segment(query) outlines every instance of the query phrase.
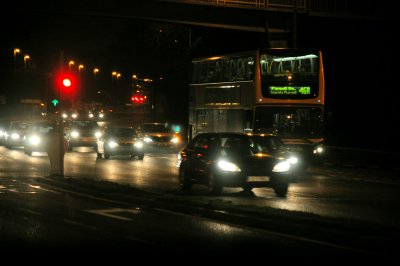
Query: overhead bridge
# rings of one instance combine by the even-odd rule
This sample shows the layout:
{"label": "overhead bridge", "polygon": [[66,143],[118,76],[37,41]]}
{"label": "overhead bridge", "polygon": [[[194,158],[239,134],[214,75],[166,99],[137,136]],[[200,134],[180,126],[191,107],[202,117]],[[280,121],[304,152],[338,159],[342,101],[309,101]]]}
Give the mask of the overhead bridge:
{"label": "overhead bridge", "polygon": [[[104,0],[60,0],[51,4],[33,3],[31,9],[37,12],[42,12],[71,15],[105,17],[111,18],[142,19],[167,23],[182,24],[195,26],[221,28],[235,30],[265,33],[270,41],[295,39],[297,34],[297,19],[301,16],[315,16],[342,19],[361,19],[376,20],[396,18],[394,5],[395,1],[383,0],[365,0],[361,1],[347,0],[145,0],[141,1],[121,0],[108,1]],[[291,40],[293,44],[296,40]]]}

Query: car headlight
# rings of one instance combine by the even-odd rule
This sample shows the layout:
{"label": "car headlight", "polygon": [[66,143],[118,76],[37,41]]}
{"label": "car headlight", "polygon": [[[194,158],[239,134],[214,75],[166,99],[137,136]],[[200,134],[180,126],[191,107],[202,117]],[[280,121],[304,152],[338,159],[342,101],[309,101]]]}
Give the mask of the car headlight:
{"label": "car headlight", "polygon": [[88,118],[93,118],[95,116],[91,113],[90,112],[88,116],[90,117]]}
{"label": "car headlight", "polygon": [[230,172],[241,172],[241,169],[235,164],[234,163],[223,160],[219,160],[217,164],[220,170]]}
{"label": "car headlight", "polygon": [[298,158],[293,156],[293,157],[288,158],[287,161],[292,165],[299,163],[298,162]]}
{"label": "car headlight", "polygon": [[143,147],[143,143],[140,141],[136,142],[134,144],[135,147],[140,149],[141,148]]}
{"label": "car headlight", "polygon": [[31,136],[29,138],[29,143],[32,145],[39,145],[41,141],[40,137],[35,135]]}
{"label": "car headlight", "polygon": [[11,136],[12,139],[15,140],[19,139],[20,137],[21,136],[17,133],[12,133]]}
{"label": "car headlight", "polygon": [[104,118],[104,114],[103,113],[99,113],[98,117],[100,118]]}
{"label": "car headlight", "polygon": [[169,141],[175,144],[177,144],[179,142],[179,138],[175,136],[176,137],[174,137]]}
{"label": "car headlight", "polygon": [[97,131],[96,130],[95,135],[96,138],[100,138],[102,134],[101,132]]}
{"label": "car headlight", "polygon": [[313,151],[313,154],[321,154],[325,151],[324,150],[322,146],[320,146],[316,147]]}
{"label": "car headlight", "polygon": [[154,141],[149,137],[146,136],[146,138],[145,136],[143,140],[147,143]]}
{"label": "car headlight", "polygon": [[278,163],[273,167],[272,172],[276,172],[280,173],[283,172],[287,172],[289,171],[291,167],[291,163],[287,160],[283,161],[282,161]]}
{"label": "car headlight", "polygon": [[108,146],[111,148],[114,148],[118,146],[118,143],[114,141],[112,141],[112,140],[108,142]]}
{"label": "car headlight", "polygon": [[6,136],[5,135],[5,131],[1,130],[0,131],[0,137]]}
{"label": "car headlight", "polygon": [[80,137],[79,136],[79,132],[77,131],[72,131],[71,133],[71,137],[74,138]]}

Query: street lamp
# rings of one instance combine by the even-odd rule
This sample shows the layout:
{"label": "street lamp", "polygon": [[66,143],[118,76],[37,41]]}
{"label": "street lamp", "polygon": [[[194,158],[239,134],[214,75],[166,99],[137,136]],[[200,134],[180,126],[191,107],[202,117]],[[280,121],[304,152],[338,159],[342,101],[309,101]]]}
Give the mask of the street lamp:
{"label": "street lamp", "polygon": [[95,78],[96,74],[100,71],[99,70],[98,68],[94,68],[93,73]]}
{"label": "street lamp", "polygon": [[68,64],[69,68],[69,71],[71,71],[71,66],[75,64],[76,63],[72,60],[70,60]]}
{"label": "street lamp", "polygon": [[84,65],[81,64],[78,66],[79,74],[80,72],[84,67]]}
{"label": "street lamp", "polygon": [[24,69],[26,72],[26,66],[27,60],[31,59],[30,58],[30,56],[29,55],[25,55],[24,58]]}
{"label": "street lamp", "polygon": [[16,63],[16,55],[22,51],[18,48],[15,48],[13,52],[14,56],[14,67]]}

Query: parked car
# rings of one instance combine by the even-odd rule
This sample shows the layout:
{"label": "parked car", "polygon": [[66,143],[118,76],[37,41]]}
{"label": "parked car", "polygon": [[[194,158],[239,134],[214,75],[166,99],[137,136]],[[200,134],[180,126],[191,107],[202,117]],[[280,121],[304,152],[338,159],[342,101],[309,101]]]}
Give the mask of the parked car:
{"label": "parked car", "polygon": [[50,121],[45,120],[41,121],[38,121],[31,123],[26,132],[24,140],[24,153],[30,156],[32,155],[32,152],[46,152],[48,145],[52,145],[48,141],[48,136],[53,133],[57,125],[55,121]]}
{"label": "parked car", "polygon": [[203,133],[198,135],[180,152],[177,166],[179,167],[179,184],[182,190],[189,190],[194,183],[206,185],[210,193],[215,194],[221,193],[224,187],[241,187],[245,190],[249,191],[255,187],[272,187],[278,197],[285,197],[293,175],[297,173],[297,158],[292,154],[287,152],[283,143],[280,139],[275,136],[269,135],[250,135],[243,133]]}
{"label": "parked car", "polygon": [[143,142],[137,135],[135,129],[128,127],[110,127],[104,129],[102,135],[97,141],[97,157],[99,158],[103,157],[106,159],[113,155],[129,155],[133,158],[137,156],[140,160],[144,158]]}
{"label": "parked car", "polygon": [[91,147],[96,149],[97,144],[97,140],[101,135],[101,131],[96,121],[90,120],[73,120],[65,131],[66,133],[68,144],[68,151],[72,151],[74,147]]}
{"label": "parked car", "polygon": [[147,147],[166,147],[175,148],[179,146],[181,142],[181,138],[179,134],[175,132],[165,123],[144,123],[137,127],[137,131],[139,135],[143,140]]}

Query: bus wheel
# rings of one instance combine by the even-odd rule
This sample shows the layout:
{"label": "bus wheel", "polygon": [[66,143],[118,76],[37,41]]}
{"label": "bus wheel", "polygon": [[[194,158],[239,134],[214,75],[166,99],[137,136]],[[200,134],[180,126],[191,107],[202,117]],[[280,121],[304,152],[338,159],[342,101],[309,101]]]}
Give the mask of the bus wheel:
{"label": "bus wheel", "polygon": [[192,185],[191,181],[189,179],[186,174],[186,171],[182,168],[180,168],[179,173],[179,184],[180,188],[184,191],[187,191],[191,189]]}

